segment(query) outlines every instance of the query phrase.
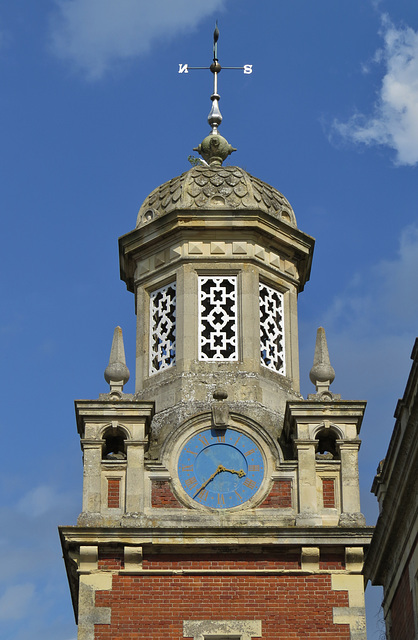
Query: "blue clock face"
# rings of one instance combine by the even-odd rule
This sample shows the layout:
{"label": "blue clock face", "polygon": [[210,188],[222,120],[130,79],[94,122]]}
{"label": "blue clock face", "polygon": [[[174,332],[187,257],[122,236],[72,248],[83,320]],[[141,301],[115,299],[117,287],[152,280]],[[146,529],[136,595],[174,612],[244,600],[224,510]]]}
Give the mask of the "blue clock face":
{"label": "blue clock face", "polygon": [[208,428],[189,439],[182,449],[178,460],[178,474],[181,484],[187,495],[198,503],[212,508],[221,509],[236,507],[250,499],[260,488],[264,475],[264,458],[258,445],[247,435],[234,429],[218,429]]}

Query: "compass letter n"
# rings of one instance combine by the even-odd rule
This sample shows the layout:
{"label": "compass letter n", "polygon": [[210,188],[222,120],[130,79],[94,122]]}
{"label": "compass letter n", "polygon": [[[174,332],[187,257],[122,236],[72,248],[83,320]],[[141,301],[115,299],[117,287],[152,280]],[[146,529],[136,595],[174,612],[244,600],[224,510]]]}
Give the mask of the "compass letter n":
{"label": "compass letter n", "polygon": [[179,63],[179,69],[178,73],[188,73],[188,64],[183,64]]}

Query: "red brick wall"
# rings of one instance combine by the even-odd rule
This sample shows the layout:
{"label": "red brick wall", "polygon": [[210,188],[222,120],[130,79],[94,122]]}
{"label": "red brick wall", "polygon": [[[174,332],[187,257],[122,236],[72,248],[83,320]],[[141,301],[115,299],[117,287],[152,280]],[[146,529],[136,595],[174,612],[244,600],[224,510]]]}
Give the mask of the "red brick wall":
{"label": "red brick wall", "polygon": [[345,553],[343,548],[341,551],[329,552],[325,552],[321,551],[319,566],[320,570],[340,570],[345,569]]}
{"label": "red brick wall", "polygon": [[[267,497],[259,506],[263,508],[292,508],[292,487],[291,480],[278,480],[273,483],[272,489]],[[177,500],[172,491],[168,481],[152,481],[151,500],[152,507],[157,508],[182,508],[182,506]]]}
{"label": "red brick wall", "polygon": [[108,478],[108,508],[119,508],[120,504],[120,478]]}
{"label": "red brick wall", "polygon": [[332,478],[322,478],[323,498],[323,508],[335,508],[335,480]]}
{"label": "red brick wall", "polygon": [[106,570],[119,570],[123,569],[123,565],[124,561],[123,552],[121,549],[104,549],[99,547],[98,562],[98,568]]}
{"label": "red brick wall", "polygon": [[292,508],[292,497],[291,492],[292,486],[290,480],[278,480],[273,482],[273,486],[269,494],[264,501],[260,504],[260,508]]}
{"label": "red brick wall", "polygon": [[164,481],[152,481],[151,500],[152,507],[159,508],[181,508],[182,506],[177,500],[172,492],[169,481],[162,480]]}
{"label": "red brick wall", "polygon": [[214,552],[213,554],[205,553],[197,555],[185,554],[152,554],[144,556],[142,565],[144,569],[223,569],[227,570],[258,569],[281,569],[296,570],[300,569],[300,553],[273,553],[253,554],[248,551],[244,553],[233,553],[235,554]]}
{"label": "red brick wall", "polygon": [[183,620],[258,619],[262,621],[262,640],[324,640],[350,640],[349,625],[333,625],[332,606],[348,606],[348,592],[331,590],[331,579],[329,575],[304,576],[268,575],[154,575],[144,576],[114,575],[112,591],[96,592],[96,607],[111,607],[111,625],[95,625],[95,640],[181,640],[183,636]]}
{"label": "red brick wall", "polygon": [[409,571],[407,565],[402,575],[392,603],[390,611],[391,615],[391,640],[415,640],[414,618],[413,605],[413,597],[410,586]]}

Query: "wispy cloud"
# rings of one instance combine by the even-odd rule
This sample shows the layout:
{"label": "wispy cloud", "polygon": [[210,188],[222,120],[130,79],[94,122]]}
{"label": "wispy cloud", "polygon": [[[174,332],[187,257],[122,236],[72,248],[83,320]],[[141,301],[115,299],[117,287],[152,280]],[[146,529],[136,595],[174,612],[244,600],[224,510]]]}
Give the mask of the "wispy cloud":
{"label": "wispy cloud", "polygon": [[[386,14],[382,18],[381,34],[384,42],[382,49],[377,51],[374,57],[374,64],[383,64],[385,69],[377,99],[371,115],[356,113],[346,122],[334,121],[332,129],[346,139],[358,144],[371,145],[384,145],[396,151],[395,164],[400,165],[414,165],[418,163],[418,33],[408,26],[396,28]],[[369,65],[365,69],[370,70]]]}
{"label": "wispy cloud", "polygon": [[28,612],[28,608],[34,596],[35,589],[33,584],[27,583],[9,587],[0,597],[0,620],[18,620],[25,617]]}
{"label": "wispy cloud", "polygon": [[66,506],[72,503],[72,495],[62,493],[60,494],[51,487],[47,485],[39,485],[28,492],[17,502],[17,511],[30,517],[38,517],[58,507]]}
{"label": "wispy cloud", "polygon": [[226,0],[214,0],[207,2],[195,0],[119,0],[56,0],[56,9],[51,19],[51,42],[54,53],[61,58],[70,61],[91,79],[97,79],[103,76],[115,63],[147,53],[153,44],[158,41],[166,40],[197,26],[202,19],[221,9]]}
{"label": "wispy cloud", "polygon": [[391,259],[385,259],[380,261],[371,268],[369,273],[356,273],[344,292],[334,298],[332,306],[328,311],[327,321],[331,326],[353,330],[359,335],[364,335],[368,341],[371,335],[376,337],[389,331],[402,332],[416,330],[416,319],[418,315],[418,288],[416,284],[418,269],[418,226],[414,224],[403,229],[398,240],[398,248],[395,256]]}
{"label": "wispy cloud", "polygon": [[[380,261],[366,270],[354,274],[349,283],[339,291],[328,308],[315,318],[316,323],[325,327],[329,344],[331,361],[336,371],[336,379],[333,385],[334,392],[341,393],[345,398],[360,397],[376,401],[384,390],[389,400],[389,407],[385,407],[387,424],[391,426],[391,418],[396,398],[390,395],[391,391],[399,395],[403,391],[410,362],[409,357],[417,329],[416,319],[418,315],[418,288],[416,284],[418,269],[418,225],[411,225],[401,232],[396,253],[393,257]],[[302,323],[301,338],[303,355],[302,378],[312,365],[314,337],[310,338],[311,343],[304,345],[304,333],[309,331]]]}

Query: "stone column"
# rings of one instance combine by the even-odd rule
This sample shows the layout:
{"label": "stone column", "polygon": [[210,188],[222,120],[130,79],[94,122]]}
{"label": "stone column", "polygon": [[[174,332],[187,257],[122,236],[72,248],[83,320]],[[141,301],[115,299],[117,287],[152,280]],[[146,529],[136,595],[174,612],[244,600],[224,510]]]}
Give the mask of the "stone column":
{"label": "stone column", "polygon": [[365,525],[365,518],[360,512],[359,472],[358,471],[358,453],[360,445],[360,441],[343,441],[341,440],[336,442],[339,449],[341,461],[341,492],[342,494],[341,515],[339,524],[347,526],[356,525]]}
{"label": "stone column", "polygon": [[176,271],[177,292],[176,293],[177,302],[176,307],[176,358],[177,364],[183,371],[189,371],[193,362],[197,360],[197,338],[196,333],[198,325],[198,282],[196,273],[192,265],[186,265]]}
{"label": "stone column", "polygon": [[297,298],[297,290],[293,286],[285,296],[287,303],[285,300],[285,331],[286,367],[286,376],[292,379],[292,388],[296,391],[300,391],[299,368],[299,355],[298,351],[299,347],[298,338]]}
{"label": "stone column", "polygon": [[241,294],[241,325],[239,333],[241,343],[240,350],[245,368],[255,371],[259,369],[260,365],[260,321],[259,298],[259,279],[257,271],[252,267],[248,267],[244,266],[241,276],[241,287],[238,289]]}
{"label": "stone column", "polygon": [[101,472],[102,442],[95,440],[82,439],[81,442],[83,450],[84,463],[83,474],[83,500],[82,511],[85,513],[95,513],[97,514],[101,512]]}
{"label": "stone column", "polygon": [[126,488],[125,511],[128,513],[144,513],[144,451],[146,443],[145,436],[145,425],[139,425],[135,430],[137,439],[126,441],[127,460],[126,477]]}
{"label": "stone column", "polygon": [[316,467],[315,454],[316,442],[309,440],[294,440],[297,451],[298,461],[298,474],[299,478],[298,482],[299,496],[299,512],[296,518],[296,524],[300,526],[315,526],[321,524],[322,520],[317,511]]}
{"label": "stone column", "polygon": [[149,296],[142,286],[135,285],[137,325],[136,334],[136,378],[135,391],[141,391],[144,386],[144,382],[149,376]]}

